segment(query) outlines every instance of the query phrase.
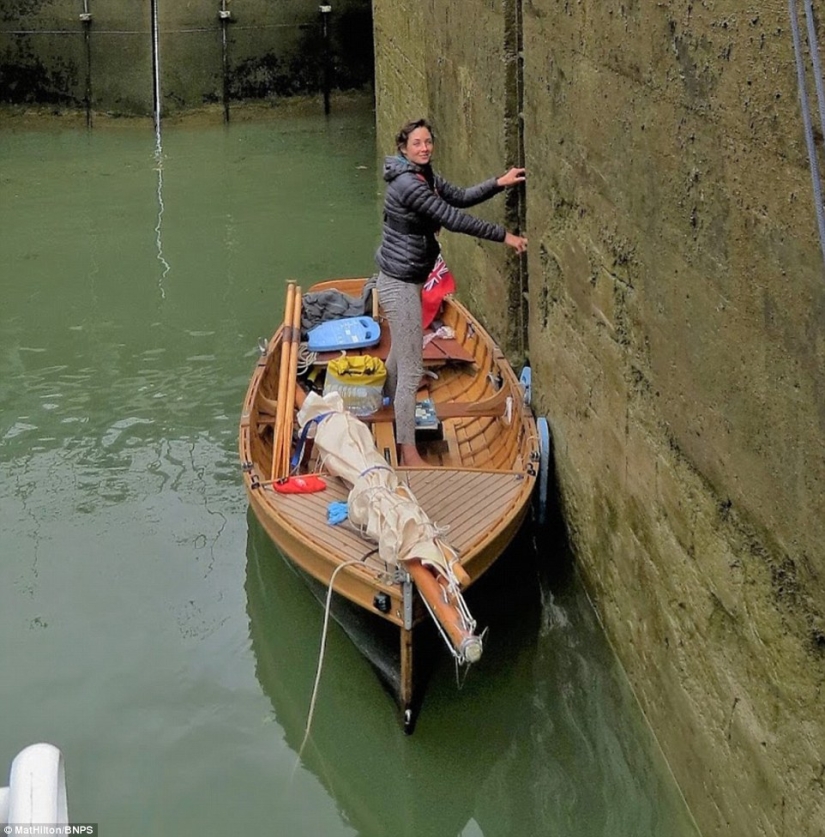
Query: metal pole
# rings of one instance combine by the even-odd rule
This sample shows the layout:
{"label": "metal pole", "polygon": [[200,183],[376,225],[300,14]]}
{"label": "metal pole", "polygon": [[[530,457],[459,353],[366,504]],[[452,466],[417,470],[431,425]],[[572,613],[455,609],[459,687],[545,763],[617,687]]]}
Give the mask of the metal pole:
{"label": "metal pole", "polygon": [[91,128],[92,124],[92,98],[91,75],[91,44],[90,35],[92,16],[89,10],[89,0],[84,0],[83,5],[83,11],[80,15],[84,33],[84,37],[86,64],[85,97],[86,120],[87,128]]}
{"label": "metal pole", "polygon": [[[524,113],[525,101],[524,78],[524,25],[522,0],[517,0],[515,5],[516,21],[516,54],[517,58],[516,71],[517,119],[517,166],[525,167],[526,152],[525,145],[525,117]],[[518,269],[520,293],[519,313],[520,317],[519,330],[520,352],[523,357],[529,357],[529,282],[527,252],[520,254],[518,261]],[[522,183],[517,188],[517,212],[519,235],[527,235],[527,213],[526,184]]]}
{"label": "metal pole", "polygon": [[231,12],[226,6],[226,0],[221,0],[221,7],[218,13],[221,25],[222,49],[223,94],[224,122],[228,123],[230,119],[229,98],[230,98],[229,83],[228,44],[228,33],[227,29],[231,19]]}
{"label": "metal pole", "polygon": [[151,0],[152,30],[153,39],[152,44],[153,82],[154,115],[156,135],[160,143],[161,117],[160,64],[158,26],[158,0]]}
{"label": "metal pole", "polygon": [[331,71],[330,36],[328,22],[329,16],[332,11],[332,5],[319,5],[319,11],[321,15],[324,51],[323,64],[324,62],[323,81],[324,111],[325,115],[329,115],[330,111],[330,91]]}

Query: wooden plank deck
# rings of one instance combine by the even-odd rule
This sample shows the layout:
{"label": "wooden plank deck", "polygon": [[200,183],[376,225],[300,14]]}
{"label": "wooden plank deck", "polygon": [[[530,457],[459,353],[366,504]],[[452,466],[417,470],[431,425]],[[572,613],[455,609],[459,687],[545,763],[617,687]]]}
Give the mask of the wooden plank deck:
{"label": "wooden plank deck", "polygon": [[[398,470],[399,478],[408,483],[423,509],[436,525],[446,530],[445,539],[462,555],[492,529],[510,512],[523,490],[523,474],[516,472],[490,472],[443,468]],[[324,476],[328,489],[314,494],[280,494],[269,488],[263,489],[270,504],[319,549],[330,554],[333,561],[362,560],[365,566],[379,575],[389,570],[377,556],[377,545],[363,537],[348,525],[332,525],[327,522],[327,512],[330,502],[347,500],[348,488],[336,477]]]}

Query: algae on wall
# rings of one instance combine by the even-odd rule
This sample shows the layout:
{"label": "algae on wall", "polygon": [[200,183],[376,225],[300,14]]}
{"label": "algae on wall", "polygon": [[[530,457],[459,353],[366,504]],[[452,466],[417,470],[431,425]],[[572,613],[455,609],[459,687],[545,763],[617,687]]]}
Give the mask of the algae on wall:
{"label": "algae on wall", "polygon": [[[387,146],[400,121],[425,113],[436,122],[439,170],[459,184],[476,182],[516,159],[518,117],[523,116],[529,284],[518,277],[502,248],[446,235],[444,244],[462,292],[513,356],[519,352],[512,288],[525,289],[529,300],[528,347],[540,409],[550,417],[564,511],[574,547],[602,618],[699,824],[706,835],[820,834],[825,817],[825,728],[821,692],[825,674],[825,304],[825,280],[797,87],[795,57],[787,6],[639,1],[617,5],[595,0],[468,0],[464,3],[374,0],[378,135]],[[492,201],[482,212],[504,221],[505,207]],[[524,70],[511,77],[519,43]]]}

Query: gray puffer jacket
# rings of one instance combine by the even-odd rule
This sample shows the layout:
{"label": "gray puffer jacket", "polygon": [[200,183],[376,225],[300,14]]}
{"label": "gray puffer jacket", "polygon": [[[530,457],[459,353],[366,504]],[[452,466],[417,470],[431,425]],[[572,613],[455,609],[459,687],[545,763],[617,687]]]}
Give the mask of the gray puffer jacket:
{"label": "gray puffer jacket", "polygon": [[376,254],[376,261],[381,271],[388,275],[405,281],[424,283],[436,261],[440,248],[435,235],[440,228],[498,242],[504,242],[506,232],[503,226],[479,219],[457,209],[473,206],[484,201],[503,190],[493,178],[475,186],[464,189],[453,185],[434,173],[430,166],[418,166],[399,156],[385,158],[384,178],[387,183],[382,240]]}

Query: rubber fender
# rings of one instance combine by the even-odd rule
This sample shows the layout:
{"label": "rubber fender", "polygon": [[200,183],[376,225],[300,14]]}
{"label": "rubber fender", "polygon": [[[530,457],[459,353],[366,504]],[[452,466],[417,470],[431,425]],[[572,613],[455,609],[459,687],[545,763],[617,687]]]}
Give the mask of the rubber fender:
{"label": "rubber fender", "polygon": [[522,387],[524,403],[529,406],[531,404],[532,396],[532,372],[530,366],[525,366],[522,370],[520,376],[520,383]]}
{"label": "rubber fender", "polygon": [[538,417],[536,422],[539,439],[540,454],[538,480],[538,523],[543,526],[547,520],[548,484],[549,478],[550,434],[548,420],[544,417]]}

